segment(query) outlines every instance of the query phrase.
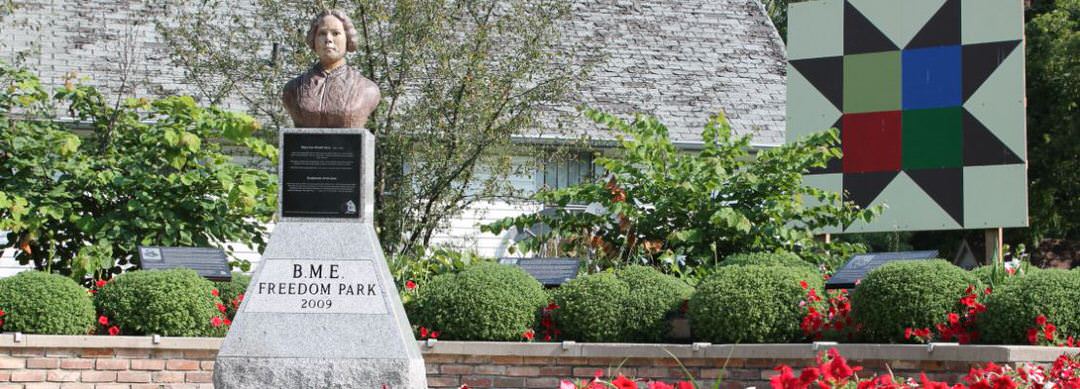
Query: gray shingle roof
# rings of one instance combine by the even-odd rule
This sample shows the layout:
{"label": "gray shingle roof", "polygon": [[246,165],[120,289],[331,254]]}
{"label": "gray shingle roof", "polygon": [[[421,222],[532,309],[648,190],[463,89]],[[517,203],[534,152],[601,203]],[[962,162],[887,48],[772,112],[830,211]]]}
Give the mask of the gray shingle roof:
{"label": "gray shingle roof", "polygon": [[[605,0],[575,0],[573,19],[565,29],[567,44],[599,45],[604,59],[594,69],[594,73],[581,92],[580,101],[586,105],[625,116],[637,112],[654,115],[667,125],[675,142],[701,143],[700,132],[710,114],[723,110],[737,134],[754,133],[753,143],[762,147],[784,143],[786,90],[784,45],[760,2],[756,0],[671,0],[649,1]],[[611,134],[581,118],[584,135],[594,138],[611,139]],[[558,111],[574,111],[573,107],[558,107]]]}
{"label": "gray shingle roof", "polygon": [[[700,144],[699,132],[710,114],[723,110],[739,135],[754,132],[755,145],[776,145],[784,142],[785,71],[784,46],[758,0],[573,0],[573,16],[564,26],[565,44],[599,47],[602,61],[594,68],[593,76],[579,92],[577,102],[617,114],[644,113],[658,116],[669,128],[674,141]],[[138,19],[161,12],[145,2],[125,0],[104,0],[91,2],[53,1],[26,1],[5,22],[48,20],[48,33],[28,34],[18,27],[0,29],[1,51],[6,60],[11,52],[38,44],[41,53],[28,57],[28,64],[38,71],[44,83],[62,85],[64,74],[73,71],[94,77],[92,81],[110,96],[120,84],[117,56],[125,36],[136,40],[138,61],[127,92],[139,95],[194,93],[194,87],[184,83],[182,69],[172,66],[151,23],[134,24]],[[581,118],[572,122],[575,135],[610,140],[611,134]],[[551,107],[551,112],[576,112],[573,106]],[[230,109],[245,109],[237,101],[225,101]]]}

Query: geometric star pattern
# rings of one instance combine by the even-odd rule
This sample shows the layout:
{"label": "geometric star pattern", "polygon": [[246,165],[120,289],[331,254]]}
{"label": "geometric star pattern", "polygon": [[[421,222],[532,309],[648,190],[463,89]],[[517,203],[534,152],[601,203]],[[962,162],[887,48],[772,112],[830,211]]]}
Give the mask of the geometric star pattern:
{"label": "geometric star pattern", "polygon": [[791,4],[789,11],[788,138],[792,142],[808,132],[833,127],[840,130],[843,158],[810,173],[821,178],[808,180],[844,193],[845,199],[864,207],[886,202],[889,208],[876,222],[853,225],[847,231],[922,230],[1027,226],[1026,162],[1024,112],[1022,11],[1019,0],[821,0]]}

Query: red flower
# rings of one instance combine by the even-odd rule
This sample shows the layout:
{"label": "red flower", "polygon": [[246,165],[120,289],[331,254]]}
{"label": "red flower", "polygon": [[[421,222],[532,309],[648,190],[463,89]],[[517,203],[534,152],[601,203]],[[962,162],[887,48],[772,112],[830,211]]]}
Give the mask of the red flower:
{"label": "red flower", "polygon": [[1046,340],[1048,340],[1052,341],[1054,338],[1054,333],[1056,330],[1056,326],[1053,324],[1048,323],[1044,328],[1044,336]]}
{"label": "red flower", "polygon": [[948,322],[952,325],[957,325],[959,322],[960,318],[958,314],[956,313],[949,313],[947,317]]}
{"label": "red flower", "polygon": [[616,379],[611,382],[616,388],[621,389],[638,389],[636,382],[627,378],[621,374],[619,374]]}
{"label": "red flower", "polygon": [[218,302],[216,304],[217,309],[222,313],[226,313],[226,307],[222,303]]}
{"label": "red flower", "polygon": [[224,320],[224,325],[227,326],[231,326],[232,322],[230,319],[226,318]]}
{"label": "red flower", "polygon": [[416,289],[417,285],[413,280],[408,280],[407,282],[406,280],[405,286],[407,290],[412,290]]}
{"label": "red flower", "polygon": [[1032,328],[1027,330],[1027,339],[1029,343],[1033,345],[1038,343],[1038,330],[1034,328]]}
{"label": "red flower", "polygon": [[677,389],[695,389],[692,383],[691,383],[687,381],[679,381],[677,384]]}
{"label": "red flower", "polygon": [[800,283],[801,288],[804,289],[808,289],[809,287],[808,283],[804,280],[801,280]]}
{"label": "red flower", "polygon": [[1044,315],[1042,315],[1041,314],[1036,317],[1035,322],[1037,325],[1042,326],[1046,324],[1047,322],[1047,317]]}
{"label": "red flower", "polygon": [[665,383],[661,381],[651,381],[650,383],[649,381],[647,388],[650,389],[675,389],[675,387],[669,384]]}
{"label": "red flower", "polygon": [[600,369],[598,369],[593,373],[594,379],[598,379],[599,378],[603,375],[603,371]]}
{"label": "red flower", "polygon": [[212,289],[211,294],[216,297],[220,297],[220,293],[218,289]]}
{"label": "red flower", "polygon": [[213,327],[220,327],[223,323],[222,317],[216,316],[212,318],[210,322]]}
{"label": "red flower", "polygon": [[522,335],[525,339],[529,341],[533,341],[535,337],[535,335],[534,331],[530,329],[531,330],[526,330]]}
{"label": "red flower", "polygon": [[1006,375],[1001,375],[994,379],[993,384],[993,389],[1015,389],[1018,385],[1014,382],[1010,376]]}
{"label": "red flower", "polygon": [[0,316],[2,316],[6,315],[6,312],[2,309],[0,309]]}
{"label": "red flower", "polygon": [[430,338],[435,339],[436,339],[439,337],[440,333],[439,331],[434,331],[434,330],[430,332]]}
{"label": "red flower", "polygon": [[910,339],[913,333],[913,329],[910,327],[906,327],[904,331],[904,338],[906,339]]}
{"label": "red flower", "polygon": [[98,321],[99,324],[105,326],[109,324],[109,320],[106,316],[102,315],[103,316],[99,316]]}
{"label": "red flower", "polygon": [[119,327],[115,326],[111,326],[108,330],[108,332],[110,336],[116,336],[120,334],[120,330]]}
{"label": "red flower", "polygon": [[857,371],[861,370],[861,367],[852,367],[848,365],[845,358],[836,353],[832,360],[826,365],[826,375],[841,381],[848,379]]}
{"label": "red flower", "polygon": [[419,336],[422,338],[427,338],[428,336],[428,330],[426,327],[420,326],[418,332],[419,330]]}
{"label": "red flower", "polygon": [[920,379],[923,389],[949,389],[949,385],[944,382],[937,382],[929,380],[924,371],[920,375]]}
{"label": "red flower", "polygon": [[98,280],[95,282],[96,288],[98,288],[99,289],[104,287],[107,283],[109,281],[103,280]]}
{"label": "red flower", "polygon": [[799,379],[803,384],[808,384],[812,383],[818,379],[821,375],[820,369],[812,367],[809,367],[802,370]]}

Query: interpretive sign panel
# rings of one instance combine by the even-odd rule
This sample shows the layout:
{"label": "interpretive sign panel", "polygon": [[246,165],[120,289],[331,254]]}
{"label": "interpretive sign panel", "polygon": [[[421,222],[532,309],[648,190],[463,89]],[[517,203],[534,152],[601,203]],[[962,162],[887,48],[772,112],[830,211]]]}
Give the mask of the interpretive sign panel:
{"label": "interpretive sign panel", "polygon": [[916,251],[858,254],[856,255],[839,270],[833,274],[826,283],[826,289],[848,289],[855,288],[859,281],[871,271],[889,262],[895,261],[912,260],[920,260],[933,259],[938,257],[938,250],[930,250],[928,251]]}
{"label": "interpretive sign panel", "polygon": [[361,218],[361,169],[363,138],[360,134],[336,133],[284,133],[282,143],[282,165],[281,212],[283,217],[322,218]]}
{"label": "interpretive sign panel", "polygon": [[265,261],[259,278],[249,285],[247,293],[251,297],[242,312],[321,314],[325,313],[386,314],[387,309],[384,292],[378,279],[374,263],[370,260],[329,260],[275,259]]}
{"label": "interpretive sign panel", "polygon": [[177,268],[186,268],[191,269],[201,276],[214,281],[231,281],[231,275],[228,258],[222,249],[216,248],[188,247],[139,247],[139,256],[142,268],[146,270],[161,270]]}
{"label": "interpretive sign panel", "polygon": [[576,277],[580,264],[578,260],[571,258],[502,258],[498,260],[500,264],[517,266],[536,279],[545,286],[558,286]]}

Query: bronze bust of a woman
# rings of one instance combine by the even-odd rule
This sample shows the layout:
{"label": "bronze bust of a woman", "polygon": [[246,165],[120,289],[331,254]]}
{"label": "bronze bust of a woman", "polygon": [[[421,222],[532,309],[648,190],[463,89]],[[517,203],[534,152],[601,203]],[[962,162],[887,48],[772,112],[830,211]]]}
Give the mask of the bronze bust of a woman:
{"label": "bronze bust of a woman", "polygon": [[357,31],[348,16],[339,10],[327,10],[314,17],[307,33],[307,44],[318,56],[319,60],[306,72],[288,82],[283,91],[282,100],[296,128],[362,128],[381,97],[377,85],[346,64],[345,54],[356,50]]}

